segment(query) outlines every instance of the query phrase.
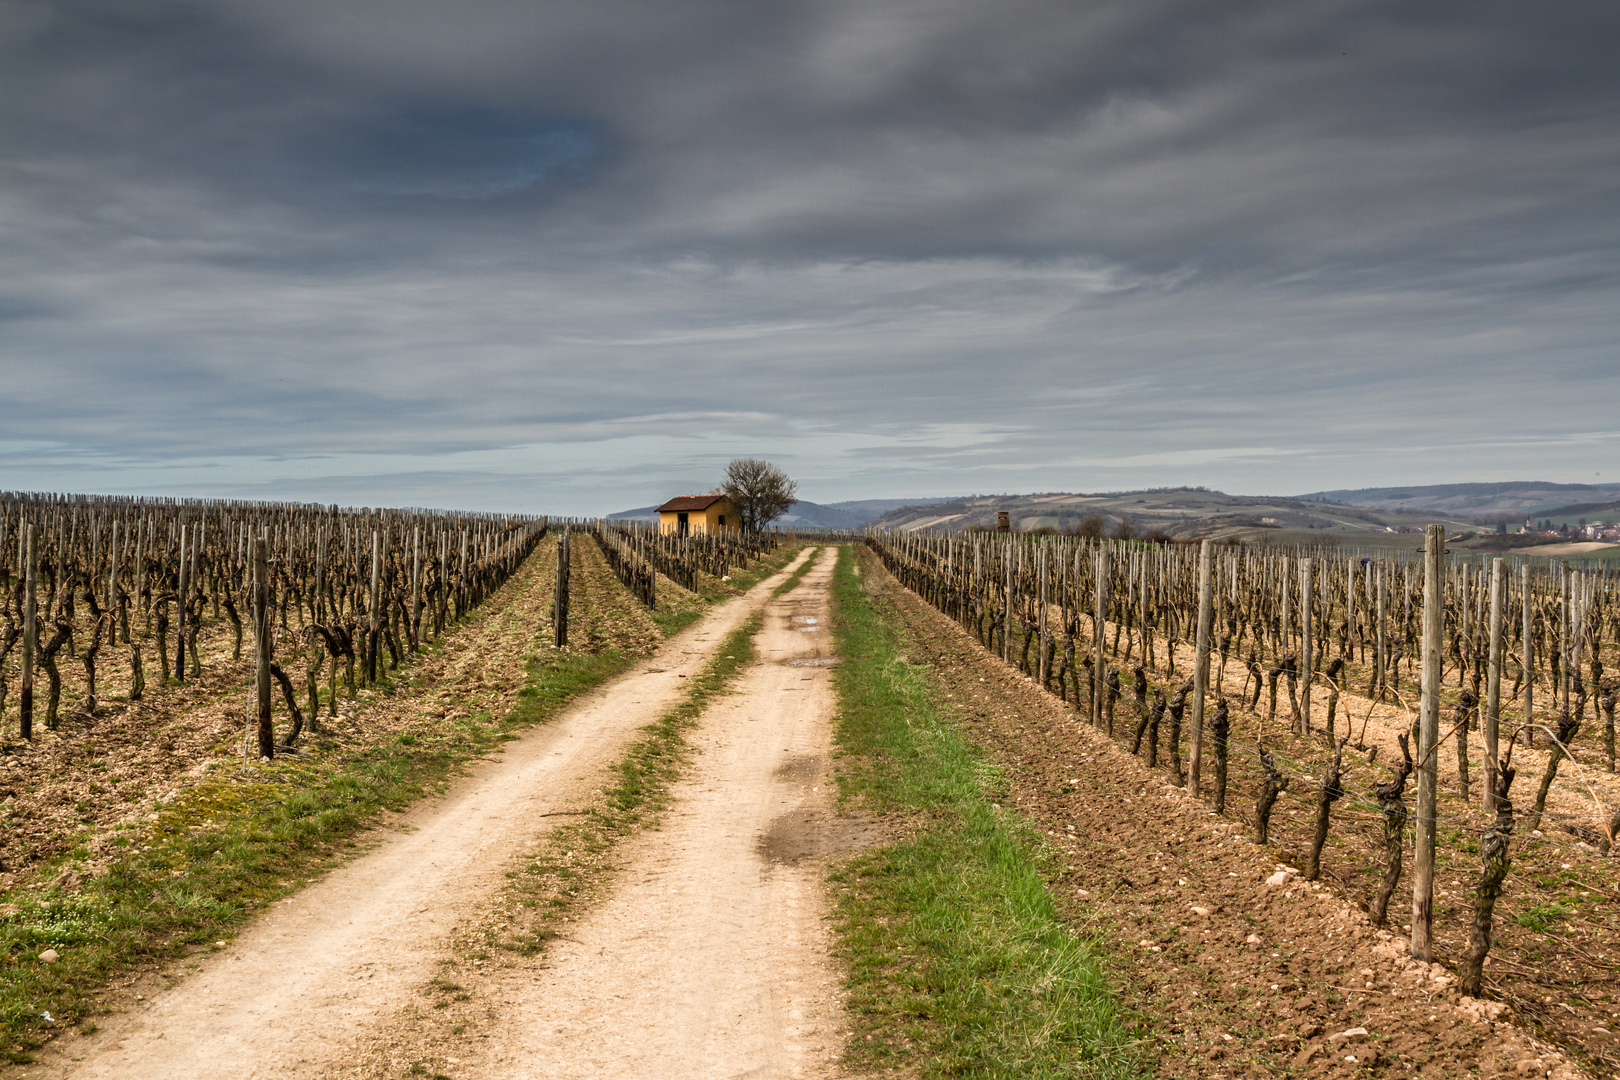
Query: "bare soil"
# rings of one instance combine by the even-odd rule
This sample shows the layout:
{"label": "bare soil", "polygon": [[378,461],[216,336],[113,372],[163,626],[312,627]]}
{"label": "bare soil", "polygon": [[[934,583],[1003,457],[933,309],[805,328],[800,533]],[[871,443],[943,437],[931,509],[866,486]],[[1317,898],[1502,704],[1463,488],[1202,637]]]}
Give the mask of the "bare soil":
{"label": "bare soil", "polygon": [[1613,543],[1598,541],[1583,541],[1579,542],[1557,543],[1535,545],[1516,549],[1517,554],[1553,557],[1564,557],[1588,554],[1615,549],[1620,546]]}
{"label": "bare soil", "polygon": [[[1396,935],[1373,928],[1361,907],[1365,875],[1347,871],[1315,885],[1301,881],[1287,852],[1299,850],[1304,818],[1280,810],[1282,841],[1277,847],[1257,847],[1241,814],[1253,801],[1252,782],[1234,770],[1231,816],[1223,819],[1076,716],[1073,710],[983,649],[972,636],[893,581],[874,557],[862,552],[864,577],[887,590],[911,643],[913,662],[929,664],[951,710],[1006,771],[1016,806],[1035,821],[1067,864],[1054,884],[1069,919],[1101,936],[1129,1002],[1155,1036],[1158,1075],[1191,1077],[1374,1076],[1581,1076],[1571,1059],[1606,1060],[1608,1009],[1597,991],[1579,1009],[1579,1043],[1517,1007],[1490,1019],[1501,1005],[1461,998],[1449,970],[1410,961]],[[1439,921],[1454,920],[1472,870],[1460,862],[1440,872]],[[1509,878],[1509,894],[1538,872],[1517,868]],[[1353,857],[1377,870],[1369,852],[1347,844]],[[1513,928],[1497,955],[1513,956]],[[1265,884],[1281,869],[1283,884]],[[1329,858],[1347,862],[1337,847]]]}

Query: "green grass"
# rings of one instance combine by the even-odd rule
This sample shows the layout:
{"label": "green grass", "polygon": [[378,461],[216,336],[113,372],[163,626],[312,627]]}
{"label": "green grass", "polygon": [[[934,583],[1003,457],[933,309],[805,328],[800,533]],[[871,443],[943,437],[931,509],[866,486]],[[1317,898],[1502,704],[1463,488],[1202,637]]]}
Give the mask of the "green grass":
{"label": "green grass", "polygon": [[992,801],[1001,781],[984,756],[942,713],[923,670],[901,659],[902,641],[854,574],[851,550],[841,549],[833,586],[835,646],[843,661],[833,672],[840,703],[836,731],[841,799],[849,806],[913,823],[908,839],[859,855],[834,872],[837,931],[847,965],[850,1008],[858,1028],[847,1061],[857,1071],[896,1068],[926,1077],[1139,1077],[1132,1038],[1093,942],[1078,936],[1062,921],[1041,869],[1050,857],[1030,827]]}
{"label": "green grass", "polygon": [[696,606],[674,609],[662,607],[649,614],[665,638],[672,637],[687,626],[699,619],[703,613],[703,609]]}
{"label": "green grass", "polygon": [[697,591],[691,592],[672,585],[679,593],[672,597],[667,590],[660,594],[659,607],[651,613],[652,619],[666,638],[673,636],[701,617],[710,606],[743,593],[787,564],[804,545],[800,543],[784,543],[753,562],[747,570],[735,570],[724,580],[699,572]]}
{"label": "green grass", "polygon": [[[446,721],[429,718],[391,743],[347,753],[329,746],[326,752],[206,777],[160,808],[154,819],[128,832],[127,855],[73,893],[47,889],[15,890],[0,902],[0,1057],[21,1064],[43,1040],[92,1012],[94,993],[118,971],[185,954],[231,932],[259,911],[326,869],[355,845],[353,838],[387,810],[403,808],[432,790],[442,789],[465,762],[560,711],[572,699],[622,670],[632,661],[620,653],[594,655],[544,652],[532,659],[520,698],[507,716]],[[61,954],[56,964],[44,965],[36,957],[49,947]]]}
{"label": "green grass", "polygon": [[1574,909],[1561,903],[1555,902],[1540,904],[1517,916],[1514,921],[1521,926],[1539,932],[1544,932],[1550,929],[1554,924],[1567,918],[1574,913]]}
{"label": "green grass", "polygon": [[732,571],[724,581],[705,574],[699,574],[699,594],[708,602],[718,602],[742,593],[773,574],[789,562],[805,545],[801,542],[783,542],[774,549],[753,562],[748,568]]}
{"label": "green grass", "polygon": [[792,590],[800,583],[809,571],[816,560],[816,555],[812,553],[779,585],[774,589],[771,595],[773,600]]}
{"label": "green grass", "polygon": [[757,611],[727,636],[715,658],[691,681],[683,699],[653,723],[646,726],[614,768],[615,782],[603,791],[579,819],[546,832],[542,849],[522,870],[509,875],[511,895],[517,907],[512,924],[489,931],[488,943],[525,955],[533,955],[558,934],[559,924],[594,900],[610,878],[614,865],[606,858],[620,842],[638,830],[653,825],[668,806],[670,788],[691,759],[686,737],[706,708],[731,685],[739,673],[755,659],[753,639],[762,625],[763,615]]}

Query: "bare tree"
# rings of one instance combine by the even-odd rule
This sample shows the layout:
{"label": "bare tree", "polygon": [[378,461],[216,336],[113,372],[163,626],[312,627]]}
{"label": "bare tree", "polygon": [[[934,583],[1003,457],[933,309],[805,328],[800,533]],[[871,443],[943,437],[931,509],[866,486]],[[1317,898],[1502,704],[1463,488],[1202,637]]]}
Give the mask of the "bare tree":
{"label": "bare tree", "polygon": [[1106,520],[1103,515],[1096,513],[1089,513],[1069,529],[1070,535],[1091,539],[1099,539],[1103,537],[1106,526]]}
{"label": "bare tree", "polygon": [[744,458],[731,461],[727,468],[721,489],[740,514],[742,530],[757,533],[789,510],[796,500],[797,485],[775,466],[761,459]]}

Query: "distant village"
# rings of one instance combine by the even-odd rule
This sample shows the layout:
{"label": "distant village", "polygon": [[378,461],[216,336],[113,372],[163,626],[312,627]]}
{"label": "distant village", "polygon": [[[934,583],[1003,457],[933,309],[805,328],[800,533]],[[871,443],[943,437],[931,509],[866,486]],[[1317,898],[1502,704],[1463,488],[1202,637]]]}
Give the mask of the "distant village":
{"label": "distant village", "polygon": [[1542,536],[1559,539],[1620,542],[1620,522],[1581,522],[1574,526],[1566,524],[1557,525],[1547,519],[1538,523],[1528,518],[1519,532],[1524,535]]}

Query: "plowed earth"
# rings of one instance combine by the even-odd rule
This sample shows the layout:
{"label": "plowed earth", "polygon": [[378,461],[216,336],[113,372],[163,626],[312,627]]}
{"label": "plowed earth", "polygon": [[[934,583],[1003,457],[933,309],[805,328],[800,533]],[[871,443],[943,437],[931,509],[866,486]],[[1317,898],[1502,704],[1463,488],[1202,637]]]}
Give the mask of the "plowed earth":
{"label": "plowed earth", "polygon": [[[1230,817],[1220,817],[1077,716],[1074,710],[986,651],[970,634],[896,583],[869,552],[862,551],[863,574],[883,587],[910,642],[912,663],[928,664],[948,707],[1006,771],[1017,809],[1033,818],[1068,865],[1054,885],[1070,919],[1102,936],[1130,1004],[1153,1033],[1158,1075],[1195,1077],[1370,1076],[1580,1076],[1571,1054],[1509,1021],[1521,1016],[1460,997],[1449,969],[1412,962],[1394,934],[1373,928],[1361,907],[1363,874],[1309,885],[1290,872],[1304,824],[1289,825],[1279,847],[1257,847],[1243,815],[1253,803],[1253,787],[1234,775]],[[1440,887],[1455,894],[1464,888],[1469,872],[1459,865],[1440,877]],[[1593,1004],[1585,1017],[1588,1028],[1605,1015]],[[1284,884],[1264,884],[1281,869]],[[1401,891],[1390,907],[1398,919]]]}

